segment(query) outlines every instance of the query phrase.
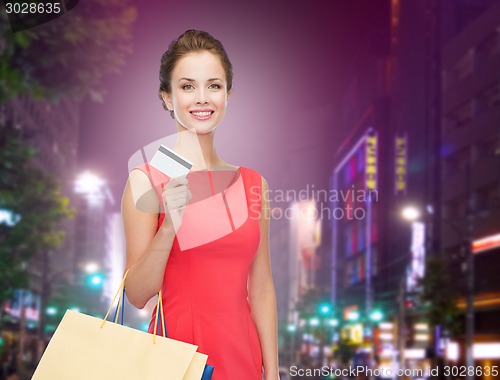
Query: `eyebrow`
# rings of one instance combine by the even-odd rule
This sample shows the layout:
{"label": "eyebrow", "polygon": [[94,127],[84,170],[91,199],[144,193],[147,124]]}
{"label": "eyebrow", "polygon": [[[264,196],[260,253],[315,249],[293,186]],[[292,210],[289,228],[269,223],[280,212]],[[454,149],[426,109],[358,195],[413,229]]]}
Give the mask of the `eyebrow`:
{"label": "eyebrow", "polygon": [[[195,79],[187,78],[183,77],[185,78],[181,78],[180,77],[179,82],[183,80],[185,80],[191,82],[196,82],[196,80]],[[222,79],[218,78],[211,78],[207,80],[208,82],[217,81],[217,80],[222,82]]]}

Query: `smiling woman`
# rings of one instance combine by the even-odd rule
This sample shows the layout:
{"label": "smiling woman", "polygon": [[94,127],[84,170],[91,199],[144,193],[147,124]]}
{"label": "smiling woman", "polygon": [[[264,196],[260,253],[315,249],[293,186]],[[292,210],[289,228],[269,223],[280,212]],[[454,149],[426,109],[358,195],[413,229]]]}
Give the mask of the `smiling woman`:
{"label": "smiling woman", "polygon": [[[171,149],[194,164],[186,177],[171,178],[147,163],[131,171],[122,200],[122,211],[127,248],[126,267],[129,271],[126,282],[127,297],[132,304],[141,309],[161,288],[163,297],[164,312],[168,337],[197,345],[200,352],[208,354],[208,364],[215,367],[212,380],[261,380],[263,372],[266,380],[279,380],[278,370],[276,298],[270,265],[269,242],[269,207],[267,181],[255,170],[229,164],[219,158],[214,145],[215,129],[224,116],[232,86],[232,66],[221,43],[206,32],[189,30],[172,43],[161,59],[159,95],[165,108],[174,118],[177,130],[177,142]],[[134,201],[134,193],[152,194],[152,212],[144,212]],[[154,310],[149,331],[153,333],[156,313]]]}
{"label": "smiling woman", "polygon": [[222,119],[225,113],[229,95],[223,67],[218,56],[208,51],[201,51],[187,54],[179,59],[171,75],[173,85],[170,92],[161,91],[162,98],[167,107],[177,118],[179,130],[190,129],[202,134],[211,132]]}
{"label": "smiling woman", "polygon": [[164,100],[164,94],[170,93],[172,89],[172,73],[177,63],[180,59],[188,54],[193,53],[209,52],[218,57],[223,69],[227,92],[231,92],[232,86],[233,74],[231,62],[221,43],[206,32],[200,31],[188,30],[177,39],[171,43],[168,49],[163,55],[161,59],[160,74],[160,83],[159,96],[163,103],[164,110],[171,110],[171,116],[174,118],[173,110],[168,108]]}

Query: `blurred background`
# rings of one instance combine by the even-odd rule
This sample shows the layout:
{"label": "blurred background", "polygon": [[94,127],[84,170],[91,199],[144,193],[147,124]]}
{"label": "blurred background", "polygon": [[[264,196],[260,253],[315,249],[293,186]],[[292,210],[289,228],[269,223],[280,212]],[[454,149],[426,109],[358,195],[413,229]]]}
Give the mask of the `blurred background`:
{"label": "blurred background", "polygon": [[[123,274],[125,249],[120,210],[121,195],[128,176],[130,156],[150,143],[175,132],[175,123],[163,109],[157,93],[160,57],[171,41],[187,29],[204,29],[222,41],[234,66],[234,87],[225,118],[217,130],[216,146],[219,155],[229,163],[257,169],[269,182],[272,212],[270,243],[279,314],[279,353],[283,379],[353,378],[336,371],[360,365],[378,372],[356,374],[358,378],[497,378],[500,362],[500,214],[500,0],[314,0],[309,2],[259,1],[240,3],[222,0],[179,2],[112,0],[84,0],[61,3],[63,16],[51,19],[39,14],[17,16],[0,7],[0,379],[28,379],[67,308],[102,317],[106,313]],[[126,304],[125,324],[146,331],[153,304],[140,311]]]}

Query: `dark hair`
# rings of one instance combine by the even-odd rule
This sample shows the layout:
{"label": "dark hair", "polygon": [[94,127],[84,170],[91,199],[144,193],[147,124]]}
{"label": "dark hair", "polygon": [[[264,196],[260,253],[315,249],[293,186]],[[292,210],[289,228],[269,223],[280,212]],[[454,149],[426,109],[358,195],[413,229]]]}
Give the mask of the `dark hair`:
{"label": "dark hair", "polygon": [[[233,75],[232,65],[226,52],[221,42],[205,31],[191,30],[187,30],[175,40],[171,42],[166,52],[162,55],[159,75],[160,85],[158,94],[165,110],[169,110],[168,109],[161,95],[162,91],[169,93],[171,92],[171,76],[177,62],[185,55],[193,52],[208,51],[220,58],[223,67],[226,75],[227,87],[227,91],[231,91]],[[173,111],[170,111],[172,117],[174,117]]]}

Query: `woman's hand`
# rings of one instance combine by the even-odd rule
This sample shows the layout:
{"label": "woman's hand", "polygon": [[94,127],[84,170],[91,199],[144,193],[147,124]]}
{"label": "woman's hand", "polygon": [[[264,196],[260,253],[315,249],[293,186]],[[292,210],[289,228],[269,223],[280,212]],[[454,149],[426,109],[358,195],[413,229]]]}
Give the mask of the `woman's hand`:
{"label": "woman's hand", "polygon": [[189,189],[188,184],[188,179],[184,176],[173,178],[163,187],[162,196],[166,215],[163,223],[167,223],[167,225],[173,227],[176,233],[181,224],[185,209],[189,202],[192,198],[192,194]]}

